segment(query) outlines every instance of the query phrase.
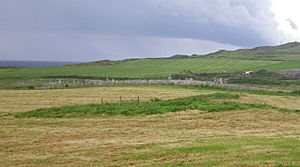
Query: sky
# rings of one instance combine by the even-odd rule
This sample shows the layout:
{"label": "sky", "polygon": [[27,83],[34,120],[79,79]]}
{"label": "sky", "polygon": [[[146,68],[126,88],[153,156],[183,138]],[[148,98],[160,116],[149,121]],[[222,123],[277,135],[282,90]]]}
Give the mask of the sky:
{"label": "sky", "polygon": [[108,59],[113,60],[129,58],[152,57],[165,57],[177,54],[204,54],[223,49],[232,50],[240,48],[249,48],[264,45],[275,45],[293,41],[300,41],[300,10],[296,9],[300,6],[300,0],[108,0],[0,0],[0,60],[26,60],[49,61],[91,61]]}

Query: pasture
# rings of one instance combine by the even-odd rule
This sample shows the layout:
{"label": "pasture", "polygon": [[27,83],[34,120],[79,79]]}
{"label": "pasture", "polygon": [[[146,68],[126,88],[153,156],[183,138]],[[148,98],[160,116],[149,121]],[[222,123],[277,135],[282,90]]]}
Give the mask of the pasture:
{"label": "pasture", "polygon": [[273,60],[294,61],[299,61],[300,59],[300,43],[298,42],[292,42],[277,46],[266,46],[258,47],[251,49],[243,49],[232,51],[225,51],[212,54],[209,56],[216,57],[239,58],[248,59],[256,59]]}
{"label": "pasture", "polygon": [[[300,104],[300,96],[261,95],[239,91],[235,92],[229,92],[225,90],[213,90],[197,88],[186,88],[171,86],[125,86],[123,87],[111,87],[45,90],[0,90],[1,103],[0,132],[0,166],[126,166],[259,166],[274,167],[291,166],[300,166],[300,116],[299,112]],[[270,107],[243,108],[234,110],[209,112],[201,109],[188,109],[183,111],[169,112],[162,114],[122,116],[118,115],[73,116],[66,118],[42,117],[33,117],[15,118],[14,113],[25,113],[34,109],[65,106],[66,105],[85,105],[91,103],[100,103],[99,98],[104,97],[118,104],[118,97],[125,94],[129,97],[141,96],[146,98],[141,103],[153,103],[148,101],[153,98],[168,99],[175,99],[180,98],[187,99],[192,96],[208,97],[216,103],[229,102],[265,105]],[[15,99],[19,99],[18,103],[14,103]]]}
{"label": "pasture", "polygon": [[189,70],[198,73],[226,72],[247,71],[255,71],[263,69],[274,71],[287,69],[300,68],[300,63],[298,62],[267,60],[253,60],[229,58],[220,58],[200,57],[198,58],[186,58],[174,59],[168,58],[146,59],[136,59],[117,62],[112,62],[109,64],[101,63],[97,63],[76,65],[53,67],[27,68],[0,69],[0,79],[13,79],[36,78],[63,77],[68,77],[73,76],[106,78],[106,77],[115,78],[165,78],[172,74],[176,74],[180,73],[184,70]]}

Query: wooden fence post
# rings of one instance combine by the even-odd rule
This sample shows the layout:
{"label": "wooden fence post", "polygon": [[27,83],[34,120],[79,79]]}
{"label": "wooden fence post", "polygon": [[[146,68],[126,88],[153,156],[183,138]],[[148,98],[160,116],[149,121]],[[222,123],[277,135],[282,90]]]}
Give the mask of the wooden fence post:
{"label": "wooden fence post", "polygon": [[101,104],[105,103],[104,102],[102,97],[101,100]]}
{"label": "wooden fence post", "polygon": [[120,96],[120,104],[122,105],[123,104],[122,100],[122,96]]}
{"label": "wooden fence post", "polygon": [[140,100],[140,96],[138,96],[137,101],[139,104]]}

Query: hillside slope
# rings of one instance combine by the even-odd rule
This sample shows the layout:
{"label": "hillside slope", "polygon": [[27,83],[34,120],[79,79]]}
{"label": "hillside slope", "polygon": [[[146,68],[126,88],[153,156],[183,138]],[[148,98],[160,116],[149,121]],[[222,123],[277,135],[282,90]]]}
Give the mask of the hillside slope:
{"label": "hillside slope", "polygon": [[74,65],[54,67],[24,68],[0,68],[0,79],[15,78],[38,78],[61,77],[91,77],[104,78],[108,77],[113,78],[165,78],[172,74],[178,74],[185,70],[189,70],[195,73],[229,72],[248,71],[256,71],[264,69],[271,71],[275,71],[291,69],[300,69],[300,43],[295,42],[277,46],[272,46],[260,47],[252,49],[242,49],[235,51],[222,51],[202,56],[196,56],[194,55],[190,57],[184,56],[177,56],[169,58],[156,58],[134,59],[129,59],[117,61],[112,61],[106,60]]}
{"label": "hillside slope", "polygon": [[255,71],[263,69],[274,71],[288,69],[300,68],[300,63],[298,62],[279,61],[267,60],[251,60],[239,59],[217,58],[186,58],[182,59],[143,59],[127,61],[109,65],[97,64],[87,64],[67,66],[54,67],[32,68],[3,69],[0,69],[0,78],[33,78],[56,77],[69,77],[73,76],[92,77],[99,77],[106,78],[104,77],[123,78],[165,78],[172,74],[176,74],[180,73],[184,70],[189,70],[198,73],[225,72],[248,71]]}
{"label": "hillside slope", "polygon": [[232,58],[253,59],[259,59],[274,60],[278,60],[287,61],[285,60],[292,61],[300,61],[300,43],[298,42],[292,42],[277,46],[266,46],[258,47],[251,49],[241,49],[233,51],[229,51],[221,50],[217,52],[206,55],[204,56],[219,58],[217,57],[228,58]]}

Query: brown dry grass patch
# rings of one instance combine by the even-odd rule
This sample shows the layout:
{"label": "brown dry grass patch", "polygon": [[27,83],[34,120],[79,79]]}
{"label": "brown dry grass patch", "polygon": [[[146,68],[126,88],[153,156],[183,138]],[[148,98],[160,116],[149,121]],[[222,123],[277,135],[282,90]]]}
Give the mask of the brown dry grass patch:
{"label": "brown dry grass patch", "polygon": [[241,96],[240,97],[238,100],[235,101],[246,103],[253,103],[266,104],[277,107],[281,108],[285,108],[295,110],[300,110],[300,97],[282,96],[277,96],[263,95],[245,94]]}
{"label": "brown dry grass patch", "polygon": [[[140,117],[108,117],[65,119],[18,119],[5,117],[1,118],[0,125],[0,151],[1,157],[0,164],[6,166],[27,164],[30,166],[43,166],[49,164],[61,166],[82,166],[91,165],[108,166],[131,165],[144,166],[158,164],[163,162],[176,163],[180,161],[187,162],[192,161],[196,164],[199,164],[201,160],[208,162],[216,160],[227,162],[226,164],[230,166],[234,160],[237,165],[242,163],[238,160],[241,153],[245,157],[279,152],[280,156],[285,154],[279,150],[271,147],[264,147],[260,145],[251,145],[241,149],[236,153],[230,153],[229,156],[200,153],[164,155],[161,159],[158,157],[149,157],[143,160],[128,155],[142,155],[163,148],[169,149],[192,145],[196,143],[200,140],[205,144],[213,144],[218,141],[230,144],[237,144],[245,139],[254,138],[276,139],[285,138],[300,139],[300,114],[286,114],[273,111],[251,110],[247,111],[239,111],[212,113],[197,111],[190,111],[178,113],[169,113],[164,115],[160,115]],[[265,166],[271,166],[279,163],[275,161],[267,165],[258,164]],[[251,166],[250,163],[256,163],[251,161],[244,166]]]}

